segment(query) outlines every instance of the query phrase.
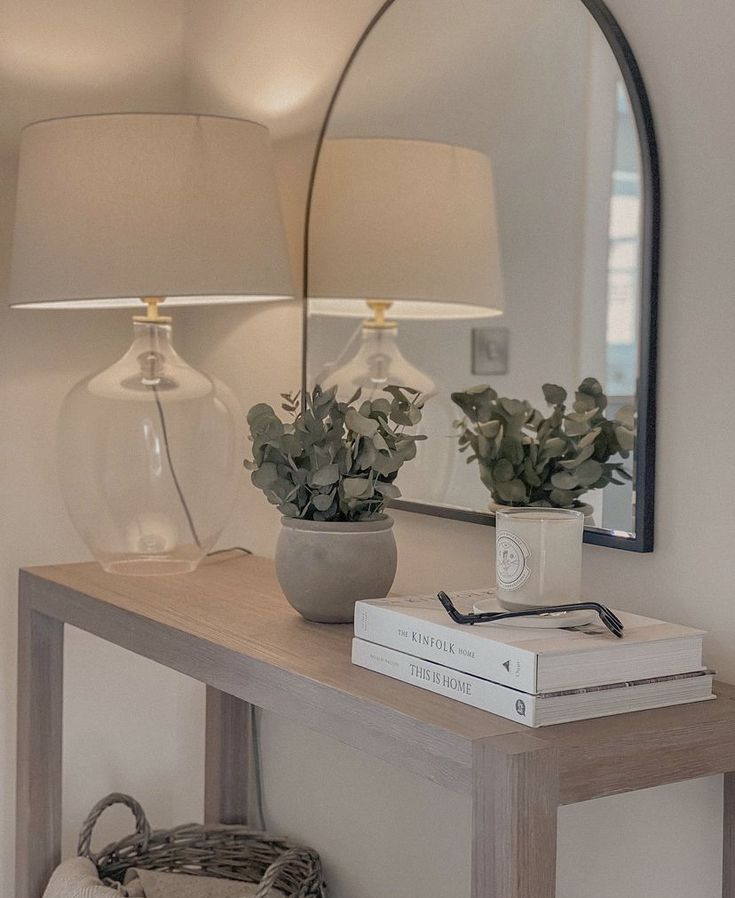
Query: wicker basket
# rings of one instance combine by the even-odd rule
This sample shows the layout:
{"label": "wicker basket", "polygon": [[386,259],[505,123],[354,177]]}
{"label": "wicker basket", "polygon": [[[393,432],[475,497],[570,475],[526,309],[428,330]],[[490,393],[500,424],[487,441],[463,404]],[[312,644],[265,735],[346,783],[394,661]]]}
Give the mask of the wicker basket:
{"label": "wicker basket", "polygon": [[[256,898],[266,898],[271,888],[278,889],[288,898],[326,898],[320,860],[315,851],[293,845],[282,839],[240,825],[206,825],[186,824],[173,829],[152,831],[142,807],[130,796],[113,792],[92,809],[80,833],[78,854],[91,860],[97,868],[102,884],[119,885],[130,868],[230,879],[258,885]],[[96,854],[91,851],[92,832],[98,819],[107,808],[116,804],[124,804],[134,813],[137,828],[134,834],[109,845]]]}

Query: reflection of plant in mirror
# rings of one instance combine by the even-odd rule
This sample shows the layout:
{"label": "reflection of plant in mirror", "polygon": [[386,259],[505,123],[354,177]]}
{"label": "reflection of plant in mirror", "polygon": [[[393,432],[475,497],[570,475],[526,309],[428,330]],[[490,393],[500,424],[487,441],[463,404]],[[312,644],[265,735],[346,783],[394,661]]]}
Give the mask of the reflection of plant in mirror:
{"label": "reflection of plant in mirror", "polygon": [[416,456],[416,441],[426,438],[404,431],[422,420],[418,391],[390,385],[383,390],[390,395],[355,405],[360,397],[359,389],[348,402],[338,402],[336,385],[325,391],[318,386],[304,396],[303,405],[299,408],[300,394],[282,394],[283,408],[293,419],[284,423],[270,405],[260,403],[251,408],[247,416],[253,447],[253,461],[246,461],[245,466],[252,471],[251,479],[284,516],[319,521],[351,522],[371,520],[381,515],[386,499],[400,497],[400,492],[394,481],[401,466]]}
{"label": "reflection of plant in mirror", "polygon": [[454,423],[459,431],[459,451],[472,450],[467,462],[478,461],[481,479],[496,503],[515,506],[573,507],[585,492],[632,479],[621,461],[608,461],[615,456],[628,457],[634,445],[634,410],[630,405],[620,409],[613,421],[605,417],[607,398],[599,382],[593,378],[585,378],[576,392],[572,412],[566,413],[567,392],[561,387],[553,384],[543,385],[544,397],[553,410],[547,419],[527,401],[500,397],[489,385],[479,385],[451,395],[466,417]]}

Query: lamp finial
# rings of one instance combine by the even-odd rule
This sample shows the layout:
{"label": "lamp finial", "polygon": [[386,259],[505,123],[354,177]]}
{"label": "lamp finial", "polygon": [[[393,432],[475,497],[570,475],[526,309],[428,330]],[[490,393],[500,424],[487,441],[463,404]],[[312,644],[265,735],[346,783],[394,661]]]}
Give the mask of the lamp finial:
{"label": "lamp finial", "polygon": [[373,318],[364,321],[364,326],[368,328],[377,330],[396,327],[396,322],[386,319],[386,314],[393,304],[393,301],[374,299],[366,300],[366,303],[373,313]]}
{"label": "lamp finial", "polygon": [[165,301],[165,297],[159,296],[146,296],[140,298],[147,306],[147,311],[145,315],[134,316],[133,320],[137,323],[162,324],[167,324],[172,321],[171,317],[163,316],[159,315],[158,306]]}

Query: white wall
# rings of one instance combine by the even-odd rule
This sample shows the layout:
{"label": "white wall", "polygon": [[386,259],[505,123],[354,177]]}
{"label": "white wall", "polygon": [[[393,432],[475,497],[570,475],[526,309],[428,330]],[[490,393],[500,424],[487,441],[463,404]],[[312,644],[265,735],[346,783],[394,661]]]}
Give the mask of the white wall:
{"label": "white wall", "polygon": [[[685,0],[613,0],[612,5],[636,50],[653,99],[662,146],[666,217],[662,300],[659,483],[656,553],[645,557],[587,547],[584,571],[589,591],[616,605],[711,629],[707,654],[724,679],[735,680],[735,554],[728,547],[735,519],[731,498],[733,426],[728,391],[733,375],[735,189],[730,150],[735,132],[729,110],[735,78],[735,8],[729,0],[710,0],[706,16]],[[462,799],[268,714],[264,721],[267,810],[274,826],[315,844],[324,855],[335,898],[376,898],[385,894],[421,898],[466,894],[469,805]],[[59,317],[2,313],[2,552],[0,742],[0,895],[12,895],[15,573],[18,565],[85,557],[63,511],[54,473],[52,428],[60,399],[74,380],[121,352],[127,339],[126,318],[93,313]],[[84,810],[109,789],[126,788],[145,800],[159,826],[201,814],[201,687],[87,636],[73,635],[67,652],[65,818],[68,848]],[[563,809],[560,815],[559,898],[715,898],[719,889],[721,782],[716,778]],[[246,312],[188,313],[185,322],[187,350],[236,387],[245,404],[292,387],[299,373],[298,311],[285,307]],[[241,20],[242,42],[229,41],[234,58],[247,57],[248,46],[271,47],[274,70],[288,69],[294,47],[314,47],[309,64],[331,71],[378,1],[310,0],[309,4],[248,2],[254,19]],[[475,584],[491,577],[492,529],[402,514],[397,522],[401,560],[396,588],[410,590]],[[277,528],[272,509],[249,487],[224,542],[243,542],[262,552],[271,553]],[[292,140],[279,151],[279,172],[298,185],[309,159],[306,141]],[[10,167],[4,166],[0,183],[0,250],[4,255],[9,221]],[[224,12],[245,5],[212,3],[213,21],[229,22]],[[25,7],[45,17],[52,4],[27,1]],[[284,27],[292,40],[282,53]],[[292,17],[302,14],[296,36]],[[269,20],[266,5],[279,13]]]}

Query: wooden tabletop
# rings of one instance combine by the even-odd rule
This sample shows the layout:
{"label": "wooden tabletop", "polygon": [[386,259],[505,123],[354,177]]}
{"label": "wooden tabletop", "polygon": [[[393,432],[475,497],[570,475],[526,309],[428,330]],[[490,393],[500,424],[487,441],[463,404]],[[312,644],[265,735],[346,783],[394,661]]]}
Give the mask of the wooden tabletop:
{"label": "wooden tabletop", "polygon": [[209,559],[194,573],[178,576],[138,578],[107,574],[95,563],[46,566],[22,570],[23,590],[36,610],[157,661],[258,706],[277,712],[457,791],[470,792],[473,749],[489,740],[512,752],[515,745],[552,744],[560,749],[560,801],[566,803],[735,769],[735,688],[718,686],[719,700],[532,730],[518,724],[350,664],[351,625],[323,625],[304,621],[287,603],[276,581],[273,561],[255,556],[226,556]]}

